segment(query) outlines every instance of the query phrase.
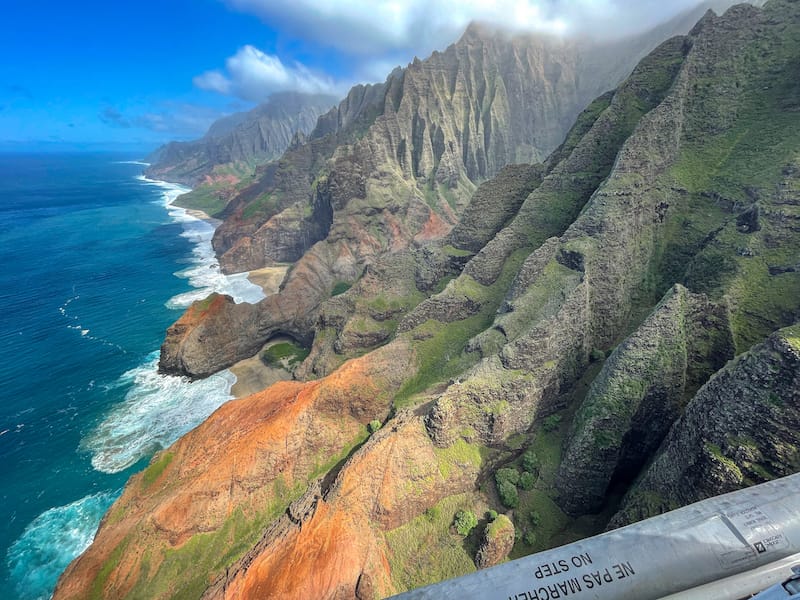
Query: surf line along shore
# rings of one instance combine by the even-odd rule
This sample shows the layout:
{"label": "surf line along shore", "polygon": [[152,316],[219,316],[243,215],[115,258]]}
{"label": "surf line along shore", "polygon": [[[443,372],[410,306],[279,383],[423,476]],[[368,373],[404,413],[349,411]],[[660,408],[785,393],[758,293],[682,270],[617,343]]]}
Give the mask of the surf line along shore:
{"label": "surf line along shore", "polygon": [[[289,265],[274,265],[246,272],[247,279],[253,284],[261,288],[265,297],[277,293],[282,282],[288,270]],[[202,210],[189,208],[185,208],[186,214],[210,224],[216,229],[223,221],[212,217]]]}
{"label": "surf line along shore", "polygon": [[[239,274],[223,275],[211,244],[212,232],[223,222],[198,209],[181,207],[175,204],[179,197],[191,191],[188,187],[152,179],[141,176],[143,180],[165,188],[167,200],[166,207],[173,219],[180,222],[191,220],[204,222],[209,227],[192,240],[196,242],[196,253],[204,258],[202,262],[209,270],[205,277],[224,279],[215,285],[212,281],[203,281],[204,276],[201,269],[190,269],[186,272],[193,286],[198,288],[172,300],[172,307],[187,307],[195,300],[200,300],[214,291],[231,294],[236,302],[254,303],[277,292],[288,270],[289,265],[274,265]],[[261,351],[253,357],[240,361],[228,369],[237,378],[229,393],[237,399],[262,390],[278,381],[290,379],[292,375],[286,369],[265,364],[260,358]],[[275,338],[266,343],[265,348],[287,340]]]}

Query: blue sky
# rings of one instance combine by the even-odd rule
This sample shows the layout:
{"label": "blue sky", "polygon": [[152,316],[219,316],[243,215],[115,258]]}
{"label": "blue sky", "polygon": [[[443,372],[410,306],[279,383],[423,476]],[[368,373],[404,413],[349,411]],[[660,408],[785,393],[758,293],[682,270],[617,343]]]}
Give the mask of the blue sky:
{"label": "blue sky", "polygon": [[453,42],[470,20],[478,19],[517,29],[536,30],[562,35],[581,35],[592,29],[622,35],[651,24],[693,4],[697,0],[641,0],[633,10],[625,0],[177,0],[108,0],[12,0],[4,5],[0,47],[0,149],[86,148],[113,147],[148,150],[167,140],[199,137],[216,117],[250,108],[273,92],[286,89],[344,94],[353,83],[383,80],[391,68]]}

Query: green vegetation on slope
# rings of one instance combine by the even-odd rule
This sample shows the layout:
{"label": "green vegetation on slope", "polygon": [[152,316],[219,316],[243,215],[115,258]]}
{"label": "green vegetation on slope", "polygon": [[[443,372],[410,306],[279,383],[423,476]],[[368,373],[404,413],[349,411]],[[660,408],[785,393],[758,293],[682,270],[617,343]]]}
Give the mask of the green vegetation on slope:
{"label": "green vegetation on slope", "polygon": [[171,462],[174,457],[173,453],[169,452],[164,452],[155,461],[154,460],[142,474],[142,483],[144,487],[149,487],[156,481]]}
{"label": "green vegetation on slope", "polygon": [[800,324],[790,327],[786,328],[782,331],[782,335],[785,340],[797,350],[800,351]]}
{"label": "green vegetation on slope", "polygon": [[421,515],[402,526],[386,533],[386,539],[389,550],[389,560],[393,582],[398,590],[409,590],[476,571],[473,558],[477,549],[475,535],[465,538],[451,530],[456,514],[460,511],[468,511],[474,514],[484,514],[485,508],[477,495],[470,493],[466,493],[445,498]]}
{"label": "green vegetation on slope", "polygon": [[269,346],[261,352],[260,357],[262,361],[268,366],[281,366],[290,369],[300,364],[308,357],[310,350],[301,346],[297,343],[293,341],[282,341]]}
{"label": "green vegetation on slope", "polygon": [[254,180],[255,170],[255,163],[238,162],[215,166],[210,177],[188,193],[180,196],[175,200],[174,205],[189,209],[200,210],[213,217],[218,216],[224,209],[235,193],[242,190]]}
{"label": "green vegetation on slope", "polygon": [[[367,427],[362,427],[360,432],[333,456],[327,454],[316,457],[315,466],[306,477],[289,486],[281,474],[272,483],[272,500],[265,506],[238,506],[216,531],[196,534],[178,547],[154,550],[159,554],[142,561],[142,569],[127,598],[134,600],[145,600],[158,597],[166,597],[183,600],[197,600],[212,582],[256,544],[267,525],[279,517],[292,501],[300,497],[307,489],[307,484],[338,465],[368,438]],[[92,588],[92,599],[105,597],[103,587],[109,575],[115,570],[123,556],[128,543],[127,538],[115,549],[99,571]],[[143,484],[148,485],[145,480],[149,472],[161,474],[172,459],[172,453],[165,453],[150,465],[143,475]]]}
{"label": "green vegetation on slope", "polygon": [[528,251],[523,250],[515,253],[506,261],[501,276],[489,286],[482,285],[468,275],[463,274],[449,284],[448,289],[452,288],[455,293],[459,293],[480,304],[479,312],[462,320],[445,324],[431,319],[412,330],[411,334],[417,356],[418,369],[414,375],[407,379],[395,398],[395,407],[399,408],[414,403],[411,397],[438,382],[444,381],[464,371],[478,360],[479,356],[475,353],[467,353],[463,351],[469,340],[491,325],[494,316],[507,289]]}
{"label": "green vegetation on slope", "polygon": [[574,124],[568,133],[564,141],[547,159],[547,164],[552,167],[568,157],[590,130],[600,116],[609,106],[614,95],[614,91],[610,91],[593,100],[589,106],[579,114]]}
{"label": "green vegetation on slope", "polygon": [[[756,37],[735,56],[726,57],[723,63],[739,88],[738,101],[727,107],[735,117],[730,126],[709,131],[686,142],[672,175],[688,193],[678,209],[666,243],[665,256],[672,258],[668,271],[675,275],[675,266],[692,258],[684,278],[687,287],[719,297],[727,292],[733,308],[732,323],[737,353],[743,352],[775,330],[794,321],[797,316],[800,293],[800,276],[795,272],[772,275],[769,268],[795,265],[800,254],[800,241],[789,220],[800,217],[798,202],[787,202],[785,196],[796,197],[800,188],[800,94],[797,83],[797,65],[800,60],[800,22],[788,19],[785,28],[770,28],[770,34]],[[719,103],[718,78],[699,78],[695,84],[696,104],[714,106]],[[772,10],[782,10],[778,3],[773,3]]]}
{"label": "green vegetation on slope", "polygon": [[280,204],[280,193],[278,192],[261,194],[252,201],[246,205],[242,212],[242,219],[247,220],[251,220],[257,217],[263,220],[274,214],[279,210]]}

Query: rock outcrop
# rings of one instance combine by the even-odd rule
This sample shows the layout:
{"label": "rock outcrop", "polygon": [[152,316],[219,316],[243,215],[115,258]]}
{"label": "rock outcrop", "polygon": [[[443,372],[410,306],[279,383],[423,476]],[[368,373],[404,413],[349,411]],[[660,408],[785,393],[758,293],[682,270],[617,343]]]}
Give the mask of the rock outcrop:
{"label": "rock outcrop", "polygon": [[[253,307],[247,303],[236,304],[231,296],[214,293],[204,300],[194,302],[178,321],[169,328],[167,337],[161,348],[161,364],[175,364],[177,369],[191,372],[198,377],[208,376],[216,372],[215,366],[217,362],[230,360],[242,350],[239,336],[234,334],[235,331],[245,331],[252,321]],[[214,347],[214,352],[210,354],[203,344],[207,336],[213,336],[218,340]],[[253,354],[260,348],[247,346],[246,350]]]}
{"label": "rock outcrop", "polygon": [[730,363],[703,386],[671,429],[655,459],[625,499],[611,526],[619,526],[710,497],[797,472],[800,468],[800,449],[797,442],[800,425],[800,324],[781,330]]}
{"label": "rock outcrop", "polygon": [[479,569],[487,568],[501,563],[507,558],[514,545],[515,533],[515,529],[511,520],[505,515],[498,515],[493,521],[487,524],[484,530],[480,546],[477,552],[475,561],[476,565]]}
{"label": "rock outcrop", "polygon": [[571,513],[584,514],[600,511],[613,480],[630,481],[653,454],[699,385],[733,357],[733,344],[727,317],[727,307],[714,305],[705,296],[692,294],[677,284],[635,332],[615,349],[596,378],[572,425],[573,433],[568,442],[556,481],[561,506]]}

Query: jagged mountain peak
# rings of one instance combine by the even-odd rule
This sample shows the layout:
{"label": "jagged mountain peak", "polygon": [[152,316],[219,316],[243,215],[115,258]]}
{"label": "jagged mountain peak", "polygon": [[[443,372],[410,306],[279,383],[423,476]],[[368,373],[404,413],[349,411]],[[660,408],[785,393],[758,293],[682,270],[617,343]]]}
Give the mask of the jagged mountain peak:
{"label": "jagged mountain peak", "polygon": [[[472,24],[459,41],[442,51],[393,71],[384,83],[354,87],[337,107],[320,118],[306,145],[292,148],[275,167],[265,168],[261,178],[230,202],[214,243],[224,269],[230,273],[277,262],[294,262],[326,235],[332,225],[319,219],[320,202],[332,204],[334,220],[355,194],[382,213],[384,203],[377,188],[404,190],[395,194],[407,208],[392,210],[402,225],[394,237],[382,235],[357,242],[358,248],[375,247],[379,252],[444,233],[455,223],[477,184],[494,175],[506,164],[543,160],[560,142],[577,114],[592,98],[616,85],[658,40],[648,33],[616,45],[579,44],[559,41],[537,34],[509,35],[480,24]],[[318,183],[337,181],[336,192],[349,197],[320,199]],[[658,36],[672,33],[671,27],[691,26],[677,21],[660,29]],[[374,193],[360,182],[372,178],[377,187]],[[369,257],[357,250],[353,258],[361,265]],[[377,228],[395,230],[394,226],[385,221]],[[292,223],[290,240],[286,224]],[[308,215],[298,223],[296,215]]]}
{"label": "jagged mountain peak", "polygon": [[219,138],[230,133],[246,121],[255,121],[261,118],[277,120],[285,120],[290,119],[299,112],[311,108],[328,108],[338,102],[338,97],[326,94],[311,94],[289,91],[271,93],[268,100],[247,111],[232,114],[217,121],[210,126],[203,138]]}

